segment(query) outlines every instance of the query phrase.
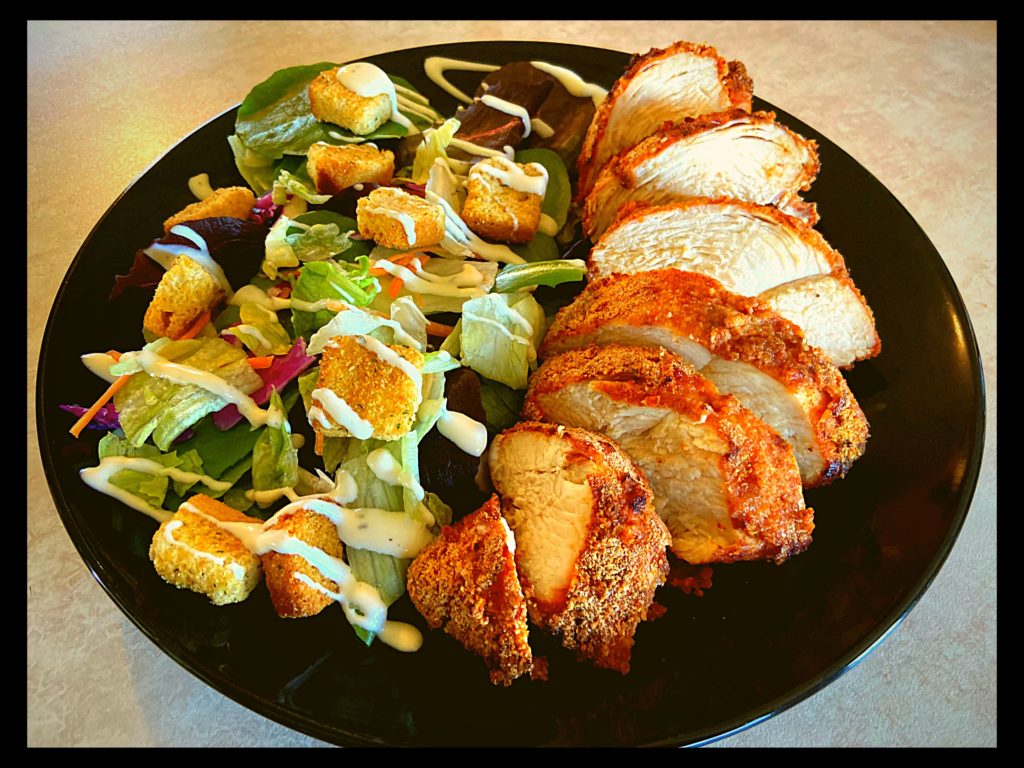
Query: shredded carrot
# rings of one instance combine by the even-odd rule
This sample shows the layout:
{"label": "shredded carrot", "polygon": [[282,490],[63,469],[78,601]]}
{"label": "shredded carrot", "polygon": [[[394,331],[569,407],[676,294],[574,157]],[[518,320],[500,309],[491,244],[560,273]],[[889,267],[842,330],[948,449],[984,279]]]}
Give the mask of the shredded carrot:
{"label": "shredded carrot", "polygon": [[256,356],[247,358],[247,361],[253,369],[263,369],[268,368],[273,364],[274,355],[257,357]]}
{"label": "shredded carrot", "polygon": [[392,277],[391,281],[388,287],[388,294],[393,299],[397,298],[402,289],[404,283],[402,279],[398,277]]}
{"label": "shredded carrot", "polygon": [[431,321],[428,321],[426,328],[428,335],[439,337],[447,337],[454,331],[454,327]]}
{"label": "shredded carrot", "polygon": [[113,397],[116,392],[120,390],[131,376],[130,374],[124,374],[111,384],[108,388],[94,404],[91,408],[84,413],[76,422],[69,431],[74,437],[78,438],[83,429],[87,426],[102,407]]}
{"label": "shredded carrot", "polygon": [[[386,259],[381,259],[399,266],[408,267],[413,259],[417,258],[423,255],[420,251],[413,251],[394,255]],[[388,274],[385,269],[379,266],[374,266],[368,271],[372,275],[379,276],[384,274]]]}
{"label": "shredded carrot", "polygon": [[194,338],[210,320],[210,310],[205,310],[188,329],[184,333],[179,336],[177,340],[184,340]]}

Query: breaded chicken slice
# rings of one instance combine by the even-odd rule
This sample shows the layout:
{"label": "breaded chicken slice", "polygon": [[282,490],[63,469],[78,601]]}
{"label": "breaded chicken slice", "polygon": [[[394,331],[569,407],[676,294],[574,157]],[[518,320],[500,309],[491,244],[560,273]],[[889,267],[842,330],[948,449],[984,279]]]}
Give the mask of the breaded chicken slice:
{"label": "breaded chicken slice", "polygon": [[489,453],[490,474],[495,487],[502,497],[502,513],[516,536],[516,563],[532,622],[560,637],[563,645],[599,667],[628,673],[635,629],[647,616],[657,587],[663,583],[668,572],[666,549],[671,540],[668,530],[653,509],[651,489],[639,467],[608,438],[586,430],[534,422],[523,422],[495,437]]}
{"label": "breaded chicken slice", "polygon": [[172,518],[161,525],[153,536],[149,556],[161,578],[173,585],[206,595],[217,606],[245,600],[257,584],[261,574],[260,558],[249,551],[238,538],[218,526],[215,521],[260,525],[262,521],[239,512],[218,501],[204,495],[194,495],[181,505]]}
{"label": "breaded chicken slice", "polygon": [[[337,594],[340,590],[337,584],[323,575],[311,559],[299,554],[284,554],[273,550],[262,555],[261,559],[271,600],[278,615],[283,618],[298,618],[316,615],[335,600],[328,592]],[[298,506],[268,520],[264,527],[264,531],[280,531],[327,555],[340,561],[343,556],[343,546],[335,523],[328,517],[310,508]]]}
{"label": "breaded chicken slice", "polygon": [[517,575],[514,557],[516,541],[501,514],[498,498],[493,495],[481,508],[452,525],[444,527],[439,537],[421,551],[409,567],[407,585],[411,601],[433,629],[441,628],[471,651],[482,657],[490,670],[490,680],[497,685],[508,686],[517,678],[534,670],[534,661],[528,641],[526,602]]}
{"label": "breaded chicken slice", "polygon": [[558,312],[538,352],[544,358],[569,349],[609,343],[649,347],[662,347],[684,358],[723,393],[731,394],[792,445],[805,487],[822,486],[844,476],[865,449],[870,426],[843,376],[819,348],[808,345],[801,330],[757,298],[742,297],[725,290],[719,282],[698,273],[665,269],[594,280],[572,303]]}
{"label": "breaded chicken slice", "polygon": [[656,509],[673,536],[672,549],[677,556],[693,564],[769,559],[779,563],[810,545],[814,513],[805,507],[799,471],[791,446],[732,396],[724,395],[681,358],[662,349],[609,345],[569,351],[548,359],[531,378],[523,409],[524,417],[596,430],[616,441],[643,470],[653,489]]}

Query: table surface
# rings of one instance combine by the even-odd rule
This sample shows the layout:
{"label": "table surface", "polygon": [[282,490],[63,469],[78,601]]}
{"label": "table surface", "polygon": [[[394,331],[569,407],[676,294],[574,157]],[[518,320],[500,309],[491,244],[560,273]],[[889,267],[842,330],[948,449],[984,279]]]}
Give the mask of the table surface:
{"label": "table surface", "polygon": [[28,142],[27,391],[27,547],[27,744],[34,746],[318,746],[324,743],[259,716],[208,687],[163,654],[126,619],[91,577],[59,520],[41,468],[35,422],[35,377],[43,328],[62,277],[88,232],[118,194],[177,141],[239,101],[251,86],[283,66],[323,60],[350,60],[393,49],[461,40],[546,40],[641,52],[681,39],[712,43],[726,57],[744,61],[759,96],[813,126],[864,165],[903,203],[936,245],[966,302],[984,358],[988,424],[981,476],[966,523],[946,564],[917,606],[896,631],[858,666],[816,695],[769,721],[719,742],[720,746],[996,746],[996,127],[996,22],[748,22],[622,21],[94,22],[46,21],[27,25]]}

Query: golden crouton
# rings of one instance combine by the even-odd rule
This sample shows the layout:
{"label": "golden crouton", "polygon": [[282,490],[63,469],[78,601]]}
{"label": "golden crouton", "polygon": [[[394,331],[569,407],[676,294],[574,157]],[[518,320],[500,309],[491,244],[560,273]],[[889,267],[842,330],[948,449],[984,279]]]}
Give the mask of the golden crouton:
{"label": "golden crouton", "polygon": [[258,582],[261,574],[260,558],[249,551],[240,540],[207,518],[211,517],[225,522],[261,524],[260,520],[245,515],[212,498],[202,495],[194,495],[179,508],[172,518],[161,525],[153,537],[149,552],[149,556],[158,574],[168,583],[206,595],[216,605],[235,603],[246,599]]}
{"label": "golden crouton", "polygon": [[[421,396],[421,383],[412,379],[404,370],[382,359],[371,349],[366,348],[365,336],[340,336],[331,339],[321,355],[317,389],[329,389],[349,407],[359,418],[373,426],[372,438],[384,440],[398,440],[411,429]],[[323,437],[349,436],[350,432],[329,415],[331,409],[322,403],[314,392],[311,403],[320,412],[316,416],[311,408],[310,419],[316,435],[315,451],[322,456]],[[409,347],[384,345],[407,361],[417,370],[422,370],[423,357],[420,352]],[[338,426],[324,427],[319,414],[329,423]]]}
{"label": "golden crouton", "polygon": [[357,135],[365,135],[371,133],[385,123],[392,116],[392,106],[389,94],[380,94],[366,97],[358,94],[341,84],[337,79],[338,67],[320,73],[310,84],[308,90],[312,113],[317,120],[332,123],[348,130]]}
{"label": "golden crouton", "polygon": [[204,268],[186,255],[180,255],[161,278],[144,318],[143,324],[145,329],[159,336],[176,339],[192,325],[203,311],[213,309],[223,297],[224,292],[214,277]]}
{"label": "golden crouton", "polygon": [[497,495],[493,497],[479,509],[453,525],[443,527],[440,536],[420,552],[408,569],[408,596],[432,628],[441,628],[471,651],[482,657],[488,666],[492,683],[507,686],[516,678],[528,672],[542,673],[543,667],[533,657],[528,641],[526,601],[517,575],[511,533],[501,514]]}
{"label": "golden crouton", "polygon": [[317,192],[321,194],[335,194],[358,183],[389,184],[394,173],[394,154],[388,150],[381,150],[365,144],[342,146],[335,146],[324,143],[317,143],[310,146],[307,155],[307,173],[314,182]]}
{"label": "golden crouton", "polygon": [[394,187],[380,187],[357,201],[357,221],[360,235],[364,238],[371,238],[380,245],[390,248],[402,250],[427,248],[439,244],[445,235],[445,212],[441,206]]}
{"label": "golden crouton", "polygon": [[528,177],[539,177],[545,174],[533,164],[523,165],[499,158],[489,158],[474,165],[469,174],[467,196],[461,215],[469,228],[479,235],[491,239],[519,243],[529,242],[535,236],[539,225],[543,195],[520,191],[504,184],[502,177],[489,172],[487,168],[496,169],[503,175],[521,173]]}
{"label": "golden crouton", "polygon": [[242,219],[248,218],[255,203],[255,196],[250,189],[243,187],[227,187],[215,190],[212,195],[203,200],[191,204],[178,213],[167,219],[163,225],[165,233],[169,233],[172,227],[185,222],[216,217],[226,217]]}
{"label": "golden crouton", "polygon": [[[316,615],[334,601],[332,597],[302,580],[296,574],[300,574],[334,593],[340,592],[338,585],[323,575],[311,562],[301,555],[289,555],[271,551],[261,557],[271,601],[278,615],[283,618],[298,618]],[[327,517],[310,509],[300,508],[274,521],[266,530],[284,530],[290,535],[340,560],[343,556],[343,546],[339,538],[336,525]]]}

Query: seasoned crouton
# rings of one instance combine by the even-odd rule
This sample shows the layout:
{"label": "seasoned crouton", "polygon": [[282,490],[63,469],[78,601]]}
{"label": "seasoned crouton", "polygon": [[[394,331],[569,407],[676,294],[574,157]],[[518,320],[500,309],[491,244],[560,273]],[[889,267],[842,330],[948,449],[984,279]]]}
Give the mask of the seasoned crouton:
{"label": "seasoned crouton", "polygon": [[358,183],[389,184],[394,173],[394,154],[388,150],[381,150],[365,144],[358,145],[336,146],[324,143],[317,143],[310,146],[307,155],[306,170],[320,194],[335,194]]}
{"label": "seasoned crouton", "polygon": [[[317,388],[312,392],[309,419],[316,434],[315,451],[321,456],[324,436],[354,436],[364,439],[370,437],[383,440],[398,440],[411,429],[421,398],[421,378],[418,374],[423,364],[423,355],[410,347],[385,345],[369,336],[340,336],[332,339],[324,349],[321,357]],[[391,354],[403,364],[395,364],[383,358]]]}
{"label": "seasoned crouton", "polygon": [[[338,585],[326,577],[307,559],[301,555],[292,555],[271,551],[261,556],[262,563],[271,600],[278,615],[283,618],[298,618],[316,615],[335,600],[322,590],[308,584],[307,579],[334,593],[340,592]],[[343,548],[335,523],[324,515],[311,509],[300,507],[292,511],[288,511],[279,518],[270,520],[264,529],[269,531],[280,530],[339,560],[343,557]]]}
{"label": "seasoned crouton", "polygon": [[145,314],[143,324],[145,329],[157,335],[175,339],[187,330],[203,311],[214,308],[223,297],[224,293],[218,282],[204,267],[184,254],[177,258],[161,279]]}
{"label": "seasoned crouton", "polygon": [[371,238],[380,245],[405,251],[414,248],[425,248],[439,244],[445,235],[445,212],[441,206],[394,187],[382,187],[374,190],[368,195],[359,199],[357,203],[357,221],[360,235],[365,238]]}
{"label": "seasoned crouton", "polygon": [[534,669],[534,662],[528,639],[526,600],[518,579],[514,557],[515,544],[511,531],[501,514],[497,496],[493,496],[481,508],[453,525],[444,527],[439,537],[420,552],[408,570],[408,592],[413,603],[432,628],[441,628],[471,651],[482,657],[488,666],[492,683],[507,686],[518,677]]}
{"label": "seasoned crouton", "polygon": [[172,518],[161,525],[153,537],[148,554],[161,578],[173,585],[206,595],[217,606],[245,600],[258,582],[261,574],[260,558],[250,552],[239,539],[208,518],[214,518],[222,522],[261,525],[261,521],[250,517],[204,495],[195,495],[181,505]]}
{"label": "seasoned crouton", "polygon": [[[522,165],[503,158],[489,158],[474,165],[469,173],[467,197],[461,215],[466,224],[477,234],[491,239],[520,243],[528,242],[536,235],[547,178],[545,169],[537,164]],[[528,188],[538,189],[540,193],[524,190]]]}
{"label": "seasoned crouton", "polygon": [[348,130],[357,135],[365,135],[371,133],[382,125],[392,116],[392,106],[390,96],[383,93],[371,96],[361,96],[343,85],[337,80],[338,66],[320,73],[310,84],[308,90],[312,113],[317,120],[332,123]]}
{"label": "seasoned crouton", "polygon": [[247,219],[255,203],[255,196],[250,189],[243,187],[227,187],[215,190],[212,195],[203,200],[191,204],[178,213],[167,219],[163,225],[165,233],[169,233],[172,227],[185,222],[216,217],[226,217],[242,219]]}

